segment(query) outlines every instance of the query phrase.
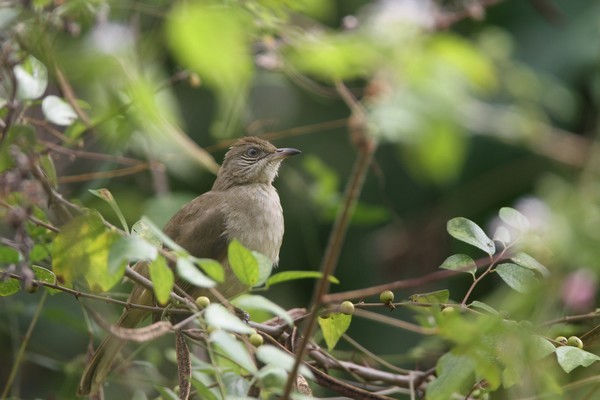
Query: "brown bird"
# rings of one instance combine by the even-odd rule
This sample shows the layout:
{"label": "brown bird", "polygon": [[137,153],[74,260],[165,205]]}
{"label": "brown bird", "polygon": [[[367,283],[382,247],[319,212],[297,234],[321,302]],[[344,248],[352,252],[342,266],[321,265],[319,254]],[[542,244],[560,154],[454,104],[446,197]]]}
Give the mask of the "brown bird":
{"label": "brown bird", "polygon": [[[269,258],[273,264],[277,264],[284,231],[283,213],[278,194],[272,183],[277,175],[281,163],[285,158],[301,153],[295,148],[277,148],[267,141],[256,137],[244,137],[235,142],[226,154],[211,190],[199,196],[181,208],[165,226],[164,232],[192,255],[201,258],[210,258],[220,261],[225,270],[225,281],[216,288],[226,297],[233,297],[248,289],[233,275],[227,260],[227,248],[230,241],[236,239],[249,249],[263,254]],[[115,358],[126,342],[114,336],[108,336],[99,346],[81,378],[78,393],[84,395],[97,393],[106,378]],[[126,309],[115,325],[129,329],[135,327],[151,313],[138,309]],[[139,285],[135,285],[129,298],[130,303],[150,305],[154,303],[153,294]],[[204,289],[189,286],[180,282],[194,298],[202,294]]]}

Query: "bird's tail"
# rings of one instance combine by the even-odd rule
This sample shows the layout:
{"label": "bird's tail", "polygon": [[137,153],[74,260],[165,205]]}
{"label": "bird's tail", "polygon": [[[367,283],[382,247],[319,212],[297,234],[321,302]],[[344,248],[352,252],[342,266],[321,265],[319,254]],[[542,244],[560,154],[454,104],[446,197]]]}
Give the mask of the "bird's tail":
{"label": "bird's tail", "polygon": [[[78,389],[78,394],[81,396],[97,393],[99,389],[106,379],[116,358],[128,341],[119,338],[113,335],[109,335],[103,341],[96,350],[92,358],[88,364],[82,376]],[[133,309],[125,310],[115,325],[122,328],[134,328],[149,314],[146,310]]]}

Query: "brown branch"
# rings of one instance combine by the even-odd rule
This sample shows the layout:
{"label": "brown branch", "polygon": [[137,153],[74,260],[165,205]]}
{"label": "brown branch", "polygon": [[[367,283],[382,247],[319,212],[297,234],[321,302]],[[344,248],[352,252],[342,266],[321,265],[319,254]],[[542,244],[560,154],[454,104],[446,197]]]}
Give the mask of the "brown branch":
{"label": "brown branch", "polygon": [[[36,225],[39,226],[43,227],[53,232],[58,233],[61,231],[56,227],[50,224],[40,220],[32,215],[27,215],[27,219],[28,219]],[[0,199],[0,205],[1,205],[14,211],[15,207],[4,201],[5,200]]]}
{"label": "brown branch", "polygon": [[87,181],[98,179],[105,179],[125,176],[141,172],[152,168],[150,163],[140,163],[142,164],[134,165],[129,167],[107,171],[95,172],[81,174],[69,176],[63,176],[57,179],[59,182],[64,184],[67,183],[71,183]]}

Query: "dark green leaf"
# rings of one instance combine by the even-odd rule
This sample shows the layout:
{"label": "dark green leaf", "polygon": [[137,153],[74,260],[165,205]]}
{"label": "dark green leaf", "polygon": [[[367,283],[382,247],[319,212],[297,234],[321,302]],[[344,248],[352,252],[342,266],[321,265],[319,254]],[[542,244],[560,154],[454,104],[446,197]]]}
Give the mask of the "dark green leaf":
{"label": "dark green leaf", "polygon": [[469,357],[462,355],[458,355],[448,352],[439,359],[436,368],[437,378],[428,384],[426,390],[426,398],[429,400],[447,400],[452,398],[454,393],[459,393],[464,394],[465,389],[469,387],[474,381],[474,376],[475,366],[473,362]]}
{"label": "dark green leaf", "polygon": [[16,264],[22,260],[22,256],[17,250],[12,247],[6,246],[0,246],[0,264]]}
{"label": "dark green leaf", "polygon": [[449,290],[446,289],[442,290],[420,294],[415,294],[410,296],[410,301],[418,303],[447,303],[449,299]]}
{"label": "dark green leaf", "polygon": [[230,267],[238,279],[245,285],[251,287],[255,286],[259,279],[259,263],[251,251],[246,248],[238,241],[234,239],[231,242],[228,247],[228,259]]}
{"label": "dark green leaf", "polygon": [[[267,281],[267,286],[269,286],[288,281],[301,279],[312,278],[318,279],[323,276],[322,272],[318,271],[285,271],[274,274]],[[339,280],[333,276],[329,276],[329,281],[336,284],[339,284]]]}
{"label": "dark green leaf", "polygon": [[327,318],[318,317],[318,322],[329,351],[332,351],[341,337],[348,329],[352,320],[352,316],[340,313],[333,313]]}
{"label": "dark green leaf", "polygon": [[9,296],[19,292],[20,290],[20,281],[16,279],[10,278],[9,279],[2,281],[0,281],[0,296],[4,297],[5,296]]}
{"label": "dark green leaf", "polygon": [[504,263],[497,266],[495,270],[508,286],[521,293],[526,293],[532,284],[533,284],[537,281],[534,272],[515,264],[509,263]]}
{"label": "dark green leaf", "polygon": [[594,354],[572,346],[561,346],[556,349],[557,359],[560,366],[565,372],[569,373],[579,366],[587,367],[597,361],[600,361],[600,357]]}
{"label": "dark green leaf", "polygon": [[168,266],[164,257],[159,256],[149,264],[150,278],[154,286],[154,291],[157,301],[161,304],[166,304],[170,298],[170,294],[174,284],[174,275],[172,270]]}
{"label": "dark green leaf", "polygon": [[450,219],[447,224],[447,230],[449,234],[455,238],[478,248],[491,255],[495,253],[495,246],[493,242],[484,232],[479,226],[469,219],[461,217]]}
{"label": "dark green leaf", "polygon": [[[56,278],[55,274],[51,271],[45,268],[36,265],[32,265],[32,269],[34,273],[37,280],[48,283],[52,284],[56,284]],[[52,288],[47,287],[46,290],[52,295],[60,292],[60,290]]]}
{"label": "dark green leaf", "polygon": [[477,270],[476,262],[469,256],[464,254],[456,254],[447,258],[442,264],[439,268],[453,270],[460,270],[470,274],[474,275]]}

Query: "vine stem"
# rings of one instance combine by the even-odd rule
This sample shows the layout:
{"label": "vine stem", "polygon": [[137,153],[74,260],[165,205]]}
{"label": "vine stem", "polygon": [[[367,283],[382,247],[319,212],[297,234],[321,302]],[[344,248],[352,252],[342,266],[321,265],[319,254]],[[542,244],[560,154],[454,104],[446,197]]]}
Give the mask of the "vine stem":
{"label": "vine stem", "polygon": [[368,134],[366,126],[366,114],[362,106],[342,83],[338,82],[336,86],[339,93],[352,111],[352,115],[349,121],[350,134],[358,149],[358,154],[355,161],[352,172],[344,193],[344,201],[340,210],[337,215],[330,235],[321,266],[322,275],[314,292],[311,304],[311,312],[304,329],[302,338],[296,350],[296,359],[287,381],[282,397],[285,400],[289,398],[295,383],[299,368],[305,355],[310,337],[316,326],[318,315],[317,311],[329,289],[330,285],[329,277],[334,274],[342,247],[351,218],[360,194],[376,148],[376,140]]}
{"label": "vine stem", "polygon": [[2,393],[0,396],[0,400],[4,400],[7,396],[13,383],[17,373],[20,365],[23,359],[24,354],[40,315],[44,305],[47,298],[47,291],[44,291],[25,335],[22,340],[21,345],[15,357],[14,363]]}
{"label": "vine stem", "polygon": [[493,255],[490,255],[490,264],[486,270],[478,277],[475,279],[469,288],[462,301],[461,304],[462,307],[466,306],[467,301],[475,287],[483,278],[491,273],[497,261],[503,259],[508,247],[505,247],[502,251],[499,256],[495,258]]}

